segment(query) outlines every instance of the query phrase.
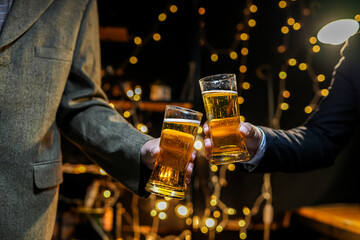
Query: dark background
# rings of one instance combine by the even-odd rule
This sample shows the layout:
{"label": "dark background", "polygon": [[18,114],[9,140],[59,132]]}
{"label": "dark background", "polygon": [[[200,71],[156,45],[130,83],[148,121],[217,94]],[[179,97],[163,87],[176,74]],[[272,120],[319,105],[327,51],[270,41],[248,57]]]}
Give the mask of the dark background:
{"label": "dark background", "polygon": [[[213,1],[198,0],[188,1],[170,1],[166,0],[148,1],[122,1],[98,0],[100,25],[127,27],[131,41],[121,43],[105,41],[101,42],[103,75],[103,85],[107,84],[106,92],[110,100],[127,100],[124,92],[114,96],[111,89],[128,81],[134,86],[139,84],[143,90],[142,101],[149,101],[150,85],[159,79],[172,88],[172,102],[191,102],[196,110],[204,112],[197,79],[209,75],[228,72],[237,74],[240,83],[245,80],[251,84],[250,90],[243,90],[239,86],[239,94],[246,100],[241,106],[241,113],[246,120],[256,125],[269,126],[269,82],[261,79],[256,74],[257,69],[265,65],[269,67],[266,73],[273,86],[272,92],[276,108],[279,89],[279,74],[281,66],[291,57],[296,58],[298,63],[306,61],[307,53],[312,46],[307,39],[315,35],[325,23],[342,18],[351,18],[360,13],[359,2],[347,0],[340,1],[328,0],[286,1],[290,5],[285,9],[280,9],[277,1],[251,1],[258,7],[258,11],[250,16],[256,20],[256,26],[250,29],[249,54],[246,58],[247,73],[239,74],[240,59],[233,61],[225,54],[219,54],[218,62],[212,62],[209,57],[213,53],[228,49],[239,32],[236,27],[238,23],[243,23],[245,18],[244,11],[247,1],[241,0]],[[271,175],[275,214],[281,216],[287,211],[301,206],[338,202],[360,202],[359,178],[360,161],[358,150],[359,139],[357,130],[349,144],[340,155],[333,166],[325,169],[293,174],[275,173]],[[280,127],[285,130],[302,124],[309,115],[304,112],[304,108],[309,104],[314,95],[311,78],[306,71],[300,71],[295,67],[288,67],[287,72],[286,89],[291,92],[291,97],[285,101],[291,106],[288,111],[283,111],[280,120]],[[246,174],[237,169],[227,173],[227,186],[222,189],[221,199],[225,204],[239,210],[237,217],[241,217],[241,209],[245,206],[252,207],[256,198],[260,194],[263,181],[263,174]],[[205,159],[199,154],[188,198],[194,205],[194,213],[201,216],[204,209],[204,191],[212,192],[212,187],[208,183],[212,174]],[[329,87],[333,66],[338,62],[340,46],[334,46],[317,43],[322,50],[312,56],[311,67],[318,74],[323,73],[326,77],[326,81],[320,84],[320,89]],[[87,186],[92,180],[92,176],[79,176],[65,175],[65,181],[61,188],[61,193],[67,197],[83,197]],[[139,118],[149,126],[149,134],[155,137],[160,135],[163,113],[144,111],[138,111]],[[150,41],[143,45],[137,56],[139,61],[136,65],[126,64],[136,47],[132,40],[135,35],[145,39],[154,29],[161,34],[162,38],[160,42]],[[64,162],[87,162],[85,158],[68,144],[64,142]],[[290,16],[301,22],[302,28],[298,31],[290,30],[290,34],[284,36],[280,31],[281,26],[286,25],[286,19]],[[176,4],[179,10],[175,13],[168,13],[166,21],[159,23],[157,17],[170,4]],[[225,233],[217,239],[238,239],[238,233]],[[144,209],[142,218],[145,224],[149,224],[148,219],[148,209]],[[276,48],[285,43],[288,50],[280,54]],[[206,239],[206,235],[194,232],[193,239]],[[261,239],[261,234],[253,233],[248,235],[248,239]],[[197,13],[199,7],[203,7],[207,10],[204,16]],[[194,74],[189,74],[191,61],[196,67]],[[234,49],[239,55],[243,42],[239,42],[238,47]],[[201,45],[199,41],[205,37],[209,45]],[[286,239],[281,232],[274,239]],[[311,10],[309,16],[302,15],[305,9]],[[190,76],[190,87],[185,87],[185,83]],[[80,187],[74,188],[74,183],[78,183]],[[121,74],[117,74],[117,69],[122,69]],[[143,208],[149,204],[146,199]],[[67,209],[65,203],[62,208]],[[201,22],[205,27],[201,28]]]}

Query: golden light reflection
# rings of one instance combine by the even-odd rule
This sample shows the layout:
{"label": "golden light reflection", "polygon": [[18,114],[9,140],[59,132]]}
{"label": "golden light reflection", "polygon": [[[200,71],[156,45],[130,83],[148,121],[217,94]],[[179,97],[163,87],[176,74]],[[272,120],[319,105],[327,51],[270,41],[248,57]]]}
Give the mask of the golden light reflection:
{"label": "golden light reflection", "polygon": [[305,71],[307,68],[307,64],[305,63],[300,63],[299,65],[299,69],[303,71]]}
{"label": "golden light reflection", "polygon": [[241,65],[239,68],[239,70],[241,73],[245,73],[247,71],[247,67],[245,65]]}
{"label": "golden light reflection", "polygon": [[240,35],[240,39],[243,41],[249,40],[249,35],[245,33],[243,33]]}
{"label": "golden light reflection", "polygon": [[317,42],[317,38],[313,36],[311,37],[310,37],[309,41],[311,44],[315,44]]}
{"label": "golden light reflection", "polygon": [[234,51],[232,51],[232,53],[231,51],[229,55],[230,57],[230,58],[234,60],[238,58],[238,54]]}
{"label": "golden light reflection", "polygon": [[250,12],[254,13],[257,12],[258,9],[256,5],[251,5],[249,9],[250,11]]}
{"label": "golden light reflection", "polygon": [[244,90],[248,90],[250,87],[250,83],[248,82],[244,82],[242,83],[242,87]]}
{"label": "golden light reflection", "polygon": [[313,46],[313,50],[312,48],[313,52],[315,52],[316,53],[320,51],[320,46],[318,45]]}
{"label": "golden light reflection", "polygon": [[246,221],[244,220],[239,220],[239,222],[238,223],[240,227],[244,227],[246,225]]}
{"label": "golden light reflection", "polygon": [[175,13],[178,11],[178,7],[175,5],[171,5],[170,8],[170,12]]}
{"label": "golden light reflection", "polygon": [[281,29],[281,31],[284,35],[285,34],[289,33],[289,28],[287,26],[283,26]]}
{"label": "golden light reflection", "polygon": [[212,172],[217,172],[218,171],[218,167],[215,165],[213,165],[210,167]]}
{"label": "golden light reflection", "polygon": [[289,65],[291,66],[295,66],[297,64],[297,60],[293,58],[290,58],[288,61]]}
{"label": "golden light reflection", "polygon": [[293,25],[295,23],[295,19],[293,18],[288,18],[287,23],[289,25]]}
{"label": "golden light reflection", "polygon": [[320,83],[321,82],[325,81],[325,76],[323,74],[319,74],[317,77],[317,79]]}
{"label": "golden light reflection", "polygon": [[247,207],[243,207],[243,209],[242,210],[244,215],[249,215],[250,213],[250,209]]}
{"label": "golden light reflection", "polygon": [[129,62],[132,64],[136,64],[138,62],[138,58],[134,56],[132,56],[129,58]]}
{"label": "golden light reflection", "polygon": [[138,36],[137,35],[134,39],[134,42],[136,45],[140,45],[142,43],[142,39]]}
{"label": "golden light reflection", "polygon": [[278,5],[279,5],[280,8],[285,8],[287,5],[286,1],[280,1]]}
{"label": "golden light reflection", "polygon": [[287,73],[285,71],[281,71],[279,74],[279,78],[282,79],[286,79],[287,77]]}
{"label": "golden light reflection", "polygon": [[204,15],[206,11],[205,12],[205,8],[201,7],[198,9],[198,13],[201,15]]}
{"label": "golden light reflection", "polygon": [[127,118],[131,116],[131,113],[129,111],[125,111],[123,114],[124,117]]}
{"label": "golden light reflection", "polygon": [[234,171],[236,168],[234,164],[229,164],[228,167],[229,172],[230,171]]}
{"label": "golden light reflection", "polygon": [[301,24],[299,23],[295,23],[293,26],[294,31],[295,30],[299,30],[301,28]]}
{"label": "golden light reflection", "polygon": [[109,198],[111,196],[111,192],[109,190],[105,190],[103,193],[103,195],[105,198]]}
{"label": "golden light reflection", "polygon": [[215,218],[219,218],[221,215],[220,211],[216,210],[217,211],[214,211],[213,215]]}
{"label": "golden light reflection", "polygon": [[166,20],[167,16],[165,13],[161,13],[160,15],[159,13],[158,19],[161,23],[162,22]]}
{"label": "golden light reflection", "polygon": [[211,61],[215,62],[218,61],[218,55],[214,53],[214,54],[211,55]]}
{"label": "golden light reflection", "polygon": [[254,19],[250,19],[248,22],[248,25],[251,27],[255,27],[256,25],[256,21]]}
{"label": "golden light reflection", "polygon": [[155,33],[154,35],[153,33],[153,39],[156,41],[160,41],[161,39],[161,35],[159,33]]}
{"label": "golden light reflection", "polygon": [[245,47],[241,49],[241,54],[244,56],[248,55],[249,52],[248,48]]}
{"label": "golden light reflection", "polygon": [[165,220],[167,218],[167,214],[165,212],[161,212],[159,213],[159,217],[161,220]]}
{"label": "golden light reflection", "polygon": [[329,90],[327,89],[322,89],[321,92],[322,97],[323,96],[327,96],[329,94]]}
{"label": "golden light reflection", "polygon": [[240,104],[240,105],[244,103],[244,98],[240,96],[238,98],[238,104]]}
{"label": "golden light reflection", "polygon": [[281,107],[282,111],[283,109],[284,111],[289,109],[289,104],[287,103],[282,103],[280,107]]}
{"label": "golden light reflection", "polygon": [[185,218],[189,216],[189,212],[188,208],[184,205],[180,205],[180,204],[176,206],[175,211],[176,215],[181,218]]}
{"label": "golden light reflection", "polygon": [[223,231],[223,227],[221,225],[217,225],[219,226],[216,226],[216,231],[218,232],[222,232]]}
{"label": "golden light reflection", "polygon": [[289,98],[290,96],[290,92],[286,90],[284,90],[283,93],[283,97],[285,98]]}
{"label": "golden light reflection", "polygon": [[310,114],[313,110],[311,106],[306,106],[304,110],[306,112],[304,113]]}

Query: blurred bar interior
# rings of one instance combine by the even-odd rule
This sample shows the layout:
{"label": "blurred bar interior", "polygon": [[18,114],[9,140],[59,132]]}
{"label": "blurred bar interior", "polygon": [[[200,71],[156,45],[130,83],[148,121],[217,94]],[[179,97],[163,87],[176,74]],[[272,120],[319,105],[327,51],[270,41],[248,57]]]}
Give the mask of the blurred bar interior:
{"label": "blurred bar interior", "polygon": [[[351,19],[356,31],[344,34],[345,39],[356,32],[360,19],[360,0],[281,0],[271,1],[249,0],[212,1],[202,0],[180,1],[168,0],[146,1],[114,1],[98,0],[102,62],[102,86],[112,105],[136,128],[155,137],[159,137],[166,103],[181,106],[204,112],[198,81],[201,77],[221,73],[235,73],[238,81],[240,112],[243,120],[258,125],[287,129],[300,125],[316,107],[322,97],[327,95],[333,69],[339,58],[342,41],[336,45],[317,35],[321,28],[331,22],[342,19]],[[57,220],[53,239],[134,239],[138,240],[177,239],[305,239],[309,240],[326,239],[360,239],[360,173],[360,162],[352,154],[352,149],[358,148],[359,134],[355,134],[348,147],[342,152],[333,166],[324,169],[303,173],[245,174],[234,164],[218,167],[209,165],[203,154],[203,133],[200,133],[195,146],[198,151],[192,182],[188,187],[185,200],[172,200],[152,195],[147,199],[140,199],[110,178],[69,143],[63,140],[64,182],[61,186]]]}

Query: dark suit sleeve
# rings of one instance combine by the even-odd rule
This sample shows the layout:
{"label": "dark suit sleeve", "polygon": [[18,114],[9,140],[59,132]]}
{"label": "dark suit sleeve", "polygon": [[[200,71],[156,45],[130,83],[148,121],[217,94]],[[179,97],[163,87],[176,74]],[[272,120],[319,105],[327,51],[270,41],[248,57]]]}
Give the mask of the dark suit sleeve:
{"label": "dark suit sleeve", "polygon": [[140,150],[143,144],[152,137],[143,134],[133,127],[115,111],[109,105],[106,97],[101,89],[100,76],[100,56],[97,7],[96,1],[90,0],[81,25],[79,29],[78,38],[71,69],[58,112],[57,121],[63,135],[78,146],[86,155],[102,167],[108,174],[116,179],[132,191],[141,196],[145,194],[144,186],[148,178],[150,171],[140,163]]}
{"label": "dark suit sleeve", "polygon": [[333,77],[328,96],[323,99],[317,109],[302,126],[287,131],[279,130],[274,130],[269,128],[263,127],[266,137],[267,144],[264,156],[261,162],[255,171],[258,172],[273,172],[277,171],[290,172],[306,171],[324,167],[331,165],[340,151],[347,143],[359,122],[358,105],[359,107],[360,75],[360,39],[358,35],[349,40],[349,44],[345,50],[344,55],[334,69]]}

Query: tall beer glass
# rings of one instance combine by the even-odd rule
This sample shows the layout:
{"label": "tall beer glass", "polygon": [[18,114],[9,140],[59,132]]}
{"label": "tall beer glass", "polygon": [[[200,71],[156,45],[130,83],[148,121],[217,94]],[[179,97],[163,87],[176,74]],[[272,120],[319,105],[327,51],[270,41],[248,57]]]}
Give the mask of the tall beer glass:
{"label": "tall beer glass", "polygon": [[180,107],[169,105],[167,105],[163,122],[160,140],[160,153],[156,161],[150,178],[146,186],[147,191],[163,196],[175,198],[184,199],[185,195],[185,179],[186,169],[194,149],[194,143],[203,114],[196,111]]}
{"label": "tall beer glass", "polygon": [[249,155],[243,137],[239,131],[240,123],[240,114],[238,102],[238,97],[235,74],[218,74],[200,79],[199,82],[202,93],[204,105],[210,129],[210,135],[213,143],[210,164],[219,165],[245,161],[249,160]]}

